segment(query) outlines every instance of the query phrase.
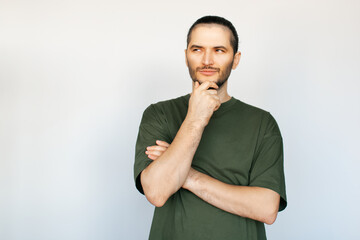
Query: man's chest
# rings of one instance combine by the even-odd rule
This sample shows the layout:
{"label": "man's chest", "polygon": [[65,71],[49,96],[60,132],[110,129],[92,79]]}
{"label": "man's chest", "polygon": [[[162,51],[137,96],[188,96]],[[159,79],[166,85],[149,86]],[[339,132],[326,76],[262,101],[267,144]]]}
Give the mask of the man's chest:
{"label": "man's chest", "polygon": [[[213,177],[226,183],[240,185],[248,185],[249,175],[257,145],[259,128],[256,123],[250,123],[243,118],[236,115],[234,116],[220,117],[212,118],[202,134],[202,137],[192,162],[192,167],[201,172]],[[170,130],[170,138],[174,139],[179,128],[180,128],[182,121],[178,120],[174,126]]]}

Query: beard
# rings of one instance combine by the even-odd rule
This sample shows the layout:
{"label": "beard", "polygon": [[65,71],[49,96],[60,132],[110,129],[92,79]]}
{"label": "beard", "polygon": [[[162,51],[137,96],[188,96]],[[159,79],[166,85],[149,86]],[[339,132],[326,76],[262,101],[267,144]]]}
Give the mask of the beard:
{"label": "beard", "polygon": [[209,69],[217,71],[220,74],[218,79],[214,82],[218,85],[219,89],[220,89],[223,84],[227,81],[231,73],[233,62],[235,60],[231,60],[233,61],[225,67],[223,71],[220,70],[220,68],[214,68],[210,66],[208,66],[193,68],[191,66],[188,61],[188,65],[189,73],[191,77],[193,82],[199,82],[199,84],[203,83],[199,81],[200,80],[196,78],[196,74],[197,72],[205,69]]}

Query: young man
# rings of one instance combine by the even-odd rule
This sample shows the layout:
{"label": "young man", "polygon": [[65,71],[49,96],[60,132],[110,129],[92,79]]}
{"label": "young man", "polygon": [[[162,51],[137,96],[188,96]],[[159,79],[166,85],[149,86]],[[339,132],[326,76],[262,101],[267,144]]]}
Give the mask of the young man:
{"label": "young man", "polygon": [[192,93],[178,98],[150,105],[144,112],[140,126],[136,146],[134,173],[137,188],[152,204],[156,206],[149,239],[179,239],[183,240],[190,239],[266,239],[264,223],[271,224],[276,220],[277,212],[286,208],[286,198],[283,168],[283,157],[282,138],[278,127],[273,117],[267,112],[244,103],[230,96],[227,91],[227,81],[232,69],[237,67],[241,54],[238,50],[238,38],[236,30],[228,20],[214,16],[206,16],[196,21],[189,31],[185,53],[186,61],[193,84]]}

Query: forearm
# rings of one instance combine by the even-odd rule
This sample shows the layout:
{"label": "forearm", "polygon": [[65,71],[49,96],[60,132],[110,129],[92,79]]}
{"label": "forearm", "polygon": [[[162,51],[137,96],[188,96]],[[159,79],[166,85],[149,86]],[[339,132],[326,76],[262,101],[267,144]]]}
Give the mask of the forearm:
{"label": "forearm", "polygon": [[188,178],[183,187],[187,189],[208,203],[225,211],[244,217],[249,218],[269,224],[272,224],[276,218],[280,199],[279,194],[269,189],[259,187],[239,186],[227,184],[195,170],[190,169]]}
{"label": "forearm", "polygon": [[204,127],[188,119],[185,119],[172,143],[164,154],[161,155],[157,160],[152,162],[141,174],[141,181],[144,192],[148,200],[154,205],[159,207],[163,205],[171,195],[177,191],[183,185],[185,181],[191,166],[192,160],[200,141]]}

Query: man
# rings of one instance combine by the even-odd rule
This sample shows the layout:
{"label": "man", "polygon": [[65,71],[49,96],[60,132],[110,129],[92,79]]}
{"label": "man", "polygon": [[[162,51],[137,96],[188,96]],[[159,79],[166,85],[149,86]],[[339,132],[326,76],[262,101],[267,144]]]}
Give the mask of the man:
{"label": "man", "polygon": [[188,32],[187,45],[185,52],[186,61],[193,84],[192,93],[178,98],[150,105],[144,112],[140,126],[136,146],[134,173],[137,188],[152,204],[156,206],[149,239],[185,239],[266,239],[264,223],[271,224],[275,221],[278,211],[286,208],[286,198],[283,168],[283,159],[282,138],[278,127],[273,117],[267,112],[244,103],[230,96],[227,91],[227,80],[232,70],[237,67],[241,55],[238,51],[238,38],[236,30],[228,20],[214,16],[206,16],[196,21]]}

